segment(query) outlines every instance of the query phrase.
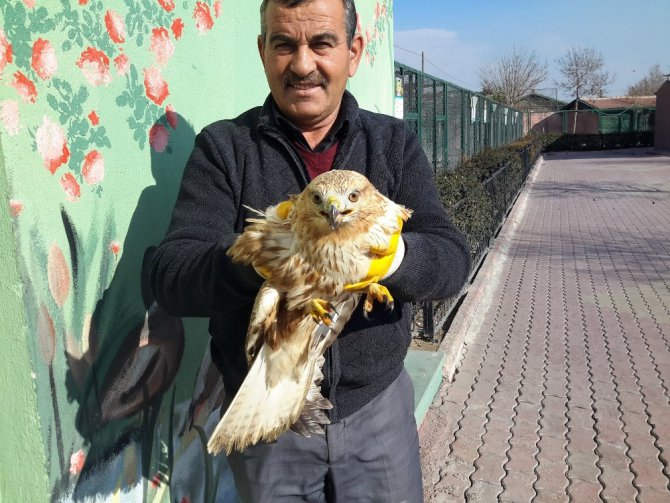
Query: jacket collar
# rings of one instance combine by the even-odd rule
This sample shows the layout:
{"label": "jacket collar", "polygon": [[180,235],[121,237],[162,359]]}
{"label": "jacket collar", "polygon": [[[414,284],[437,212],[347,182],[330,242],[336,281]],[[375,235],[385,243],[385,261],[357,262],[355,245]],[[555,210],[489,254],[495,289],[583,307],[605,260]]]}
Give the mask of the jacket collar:
{"label": "jacket collar", "polygon": [[[296,141],[307,146],[307,143],[299,129],[283,116],[270,93],[261,108],[258,124],[259,129],[264,128],[268,128],[280,133],[290,141]],[[324,140],[326,147],[333,143],[336,139],[340,139],[350,133],[352,128],[358,126],[358,117],[359,107],[357,101],[349,91],[345,90],[341,103],[338,117],[333,127]]]}

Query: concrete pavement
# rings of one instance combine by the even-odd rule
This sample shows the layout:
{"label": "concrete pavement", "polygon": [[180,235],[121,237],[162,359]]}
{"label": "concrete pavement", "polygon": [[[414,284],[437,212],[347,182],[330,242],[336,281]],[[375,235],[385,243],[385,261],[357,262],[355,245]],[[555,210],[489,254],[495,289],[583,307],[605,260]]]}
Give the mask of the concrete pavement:
{"label": "concrete pavement", "polygon": [[452,326],[464,343],[453,382],[444,381],[420,428],[426,502],[498,501],[515,502],[670,502],[670,251],[670,158],[639,149],[593,153],[549,154],[534,170]]}

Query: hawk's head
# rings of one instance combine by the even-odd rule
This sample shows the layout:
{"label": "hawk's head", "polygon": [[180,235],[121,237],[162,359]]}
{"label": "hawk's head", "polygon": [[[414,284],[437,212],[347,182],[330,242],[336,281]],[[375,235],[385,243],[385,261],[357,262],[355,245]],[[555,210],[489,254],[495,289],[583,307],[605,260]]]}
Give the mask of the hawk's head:
{"label": "hawk's head", "polygon": [[309,223],[318,233],[324,233],[347,229],[353,226],[365,225],[382,212],[380,195],[366,177],[356,172],[344,170],[333,170],[317,176],[298,197],[295,202],[295,209],[305,223]]}

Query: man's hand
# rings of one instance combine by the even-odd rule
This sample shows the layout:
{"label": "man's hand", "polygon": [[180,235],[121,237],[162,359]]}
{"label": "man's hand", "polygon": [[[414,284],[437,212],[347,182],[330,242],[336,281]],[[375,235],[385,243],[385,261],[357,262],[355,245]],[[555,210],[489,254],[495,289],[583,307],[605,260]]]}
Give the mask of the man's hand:
{"label": "man's hand", "polygon": [[345,285],[345,289],[351,291],[366,289],[371,283],[375,283],[388,277],[396,271],[400,265],[404,257],[405,251],[405,246],[401,234],[403,224],[403,220],[399,217],[397,230],[391,236],[388,247],[383,249],[370,249],[373,256],[370,262],[370,267],[366,276],[360,282],[352,284]]}

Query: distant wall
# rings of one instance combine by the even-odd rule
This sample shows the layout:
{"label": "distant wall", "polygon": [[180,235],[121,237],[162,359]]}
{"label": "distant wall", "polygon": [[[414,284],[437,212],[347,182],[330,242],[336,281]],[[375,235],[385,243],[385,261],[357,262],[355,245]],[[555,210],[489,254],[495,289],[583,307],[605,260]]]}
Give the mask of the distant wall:
{"label": "distant wall", "polygon": [[657,92],[655,123],[655,147],[657,150],[670,151],[670,81],[666,81]]}
{"label": "distant wall", "polygon": [[[259,1],[201,0],[6,0],[0,3],[0,332],[0,399],[5,407],[0,420],[0,501],[116,500],[145,501],[235,501],[231,477],[224,459],[205,456],[204,443],[218,416],[222,385],[208,359],[206,321],[173,318],[157,308],[143,282],[144,265],[165,232],[184,165],[197,132],[211,121],[235,115],[263,101],[268,91],[256,47]],[[358,0],[359,28],[368,42],[358,75],[348,85],[364,108],[391,114],[393,110],[393,53],[391,1]]]}

